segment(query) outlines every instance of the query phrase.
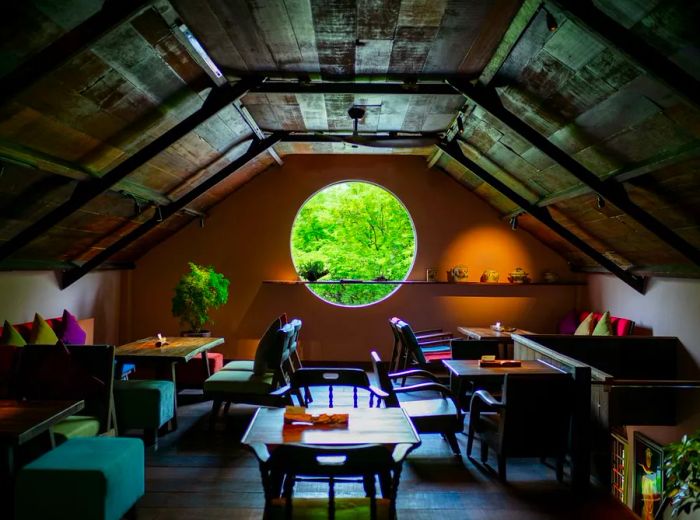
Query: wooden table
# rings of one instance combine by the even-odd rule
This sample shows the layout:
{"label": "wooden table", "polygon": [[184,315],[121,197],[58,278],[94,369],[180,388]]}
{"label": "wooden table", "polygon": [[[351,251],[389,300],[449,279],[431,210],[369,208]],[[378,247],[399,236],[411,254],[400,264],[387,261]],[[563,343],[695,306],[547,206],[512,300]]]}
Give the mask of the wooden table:
{"label": "wooden table", "polygon": [[33,402],[9,400],[0,400],[0,445],[3,449],[5,456],[5,462],[2,474],[10,477],[14,476],[15,466],[14,458],[17,447],[44,433],[48,433],[51,446],[55,445],[50,427],[61,420],[78,412],[84,408],[84,401],[49,401]]}
{"label": "wooden table", "polygon": [[512,331],[496,331],[488,327],[460,326],[456,329],[469,339],[487,341],[493,341],[499,343],[499,358],[512,358],[513,354],[513,343],[512,334],[531,334],[531,332],[521,329],[516,329]]}
{"label": "wooden table", "polygon": [[[201,353],[203,360],[203,369],[207,378],[211,375],[206,352],[213,348],[224,343],[224,338],[214,337],[168,337],[166,344],[160,347],[156,347],[157,337],[150,337],[119,346],[115,350],[115,357],[117,361],[117,373],[121,374],[123,364],[128,362],[137,364],[142,363],[157,367],[165,367],[172,382],[176,384],[176,372],[175,367],[178,362],[186,363]],[[175,399],[175,413],[173,419],[173,428],[177,428],[177,399]]]}
{"label": "wooden table", "polygon": [[264,444],[270,449],[283,444],[298,443],[310,445],[349,445],[373,443],[382,444],[392,448],[398,444],[406,443],[418,446],[421,441],[408,416],[402,408],[351,408],[338,407],[334,408],[309,408],[310,413],[350,413],[348,425],[313,426],[299,425],[284,425],[283,417],[285,409],[281,408],[262,408],[258,409],[241,441],[244,445]]}
{"label": "wooden table", "polygon": [[463,409],[469,408],[464,399],[466,386],[473,383],[475,384],[493,382],[503,378],[507,374],[549,374],[562,373],[562,371],[544,362],[537,360],[520,360],[521,366],[501,367],[479,367],[479,360],[443,360],[442,362],[447,368],[450,374],[450,386],[452,390],[458,397],[461,405]]}

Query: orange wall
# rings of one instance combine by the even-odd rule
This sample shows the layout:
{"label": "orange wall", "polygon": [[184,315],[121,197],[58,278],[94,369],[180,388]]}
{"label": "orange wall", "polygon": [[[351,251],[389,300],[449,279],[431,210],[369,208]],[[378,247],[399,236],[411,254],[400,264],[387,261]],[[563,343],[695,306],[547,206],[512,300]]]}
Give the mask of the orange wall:
{"label": "orange wall", "polygon": [[444,281],[446,270],[460,262],[470,267],[469,280],[477,280],[484,268],[497,269],[504,280],[508,272],[519,266],[536,276],[551,268],[566,278],[571,276],[565,260],[523,231],[513,232],[497,213],[446,174],[427,167],[424,159],[417,157],[302,155],[285,157],[285,165],[262,173],[212,210],[203,230],[195,222],[140,258],[132,277],[130,308],[133,313],[123,321],[133,339],[161,332],[174,335],[181,329],[170,313],[172,290],[189,260],[214,266],[231,280],[229,303],[214,314],[213,333],[227,339],[222,350],[228,358],[252,356],[259,337],[273,317],[282,312],[303,318],[302,351],[306,359],[368,361],[370,348],[379,348],[386,356],[390,351],[392,342],[387,319],[395,314],[405,318],[416,328],[441,327],[455,332],[458,325],[487,325],[496,321],[542,332],[553,332],[557,319],[576,304],[576,287],[467,287],[451,285],[405,286],[382,303],[362,308],[342,308],[322,302],[305,287],[263,284],[262,280],[297,279],[289,249],[291,229],[296,212],[309,196],[330,183],[352,179],[369,180],[388,188],[400,198],[413,217],[418,239],[417,256],[410,279],[425,279],[425,268],[435,267]]}

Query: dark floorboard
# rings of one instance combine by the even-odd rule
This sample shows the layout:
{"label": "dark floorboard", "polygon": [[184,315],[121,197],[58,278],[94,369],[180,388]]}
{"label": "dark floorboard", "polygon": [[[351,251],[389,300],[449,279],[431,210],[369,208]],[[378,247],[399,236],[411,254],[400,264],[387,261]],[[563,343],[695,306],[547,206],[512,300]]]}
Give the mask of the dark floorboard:
{"label": "dark floorboard", "polygon": [[[510,459],[508,463],[508,484],[497,481],[493,470],[465,457],[455,458],[446,442],[438,435],[424,435],[421,447],[411,454],[405,463],[397,502],[398,518],[411,520],[430,519],[451,520],[551,519],[560,518],[572,519],[631,520],[637,517],[601,490],[593,489],[586,498],[572,493],[567,485],[556,482],[553,468],[539,463],[536,459]],[[219,421],[215,433],[208,429],[210,402],[193,402],[179,406],[179,430],[162,437],[158,452],[147,448],[146,467],[146,494],[138,504],[137,518],[144,520],[179,520],[258,519],[262,517],[264,501],[257,464],[254,457],[240,445],[240,439],[255,409],[251,407],[233,406],[227,418]],[[327,486],[322,484],[302,483],[294,490],[297,496],[326,496]],[[361,494],[361,486],[337,485],[338,495]],[[466,447],[466,435],[458,435],[458,441],[464,455]],[[477,445],[473,454],[479,454]],[[495,464],[493,457],[488,463]]]}

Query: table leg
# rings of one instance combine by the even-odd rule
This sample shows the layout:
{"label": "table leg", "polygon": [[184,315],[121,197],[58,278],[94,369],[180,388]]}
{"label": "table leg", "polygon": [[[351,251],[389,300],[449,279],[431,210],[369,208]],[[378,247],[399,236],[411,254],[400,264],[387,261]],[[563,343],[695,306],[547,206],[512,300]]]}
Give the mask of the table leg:
{"label": "table leg", "polygon": [[211,375],[210,367],[208,361],[208,351],[204,351],[201,355],[202,355],[202,359],[204,368],[204,372],[205,380],[209,378]]}
{"label": "table leg", "polygon": [[453,374],[450,374],[450,388],[455,396],[456,396],[459,404],[462,410],[466,410],[468,407],[468,403],[465,402],[465,385],[466,383],[464,378],[457,376]]}
{"label": "table leg", "polygon": [[175,388],[174,393],[174,405],[173,418],[171,421],[171,426],[170,431],[174,431],[178,428],[177,419],[177,397],[176,374],[176,361],[171,364],[171,380]]}

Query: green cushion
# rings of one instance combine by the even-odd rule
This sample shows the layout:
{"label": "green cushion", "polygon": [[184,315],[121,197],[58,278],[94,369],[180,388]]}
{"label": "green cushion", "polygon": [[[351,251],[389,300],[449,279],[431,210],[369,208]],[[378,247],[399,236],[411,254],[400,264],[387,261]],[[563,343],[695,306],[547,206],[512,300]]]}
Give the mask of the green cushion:
{"label": "green cushion", "polygon": [[601,317],[593,330],[592,335],[595,336],[609,336],[613,335],[613,331],[611,322],[610,313],[609,311],[606,311]]}
{"label": "green cushion", "polygon": [[171,381],[151,380],[127,380],[125,381],[114,381],[114,396],[117,419],[117,426],[122,430],[131,428],[140,429],[155,429],[159,428],[173,417],[174,413],[175,386]]}
{"label": "green cushion", "polygon": [[240,370],[252,372],[254,365],[254,361],[250,360],[240,360],[236,361],[232,361],[226,364],[221,370]]}
{"label": "green cushion", "polygon": [[[363,497],[335,498],[335,516],[337,520],[371,519],[370,499]],[[292,519],[325,519],[329,518],[328,510],[329,502],[328,498],[293,498]],[[273,499],[268,511],[270,519],[285,519],[285,498]],[[390,519],[390,500],[378,498],[376,504],[377,519]]]}
{"label": "green cushion", "polygon": [[93,437],[98,435],[100,430],[100,423],[97,417],[73,415],[55,424],[52,428],[54,434],[60,442],[64,441],[71,438],[80,437]]}
{"label": "green cushion", "polygon": [[33,344],[48,345],[55,345],[58,341],[58,337],[50,326],[39,313],[35,313],[34,321],[32,326],[31,335],[29,343]]}
{"label": "green cushion", "polygon": [[272,383],[274,377],[272,373],[267,373],[259,376],[247,371],[229,370],[222,370],[209,377],[204,383],[204,392],[211,392],[240,393],[261,394],[265,394],[273,390]]}
{"label": "green cushion", "polygon": [[256,352],[253,368],[253,372],[257,375],[261,375],[265,373],[271,365],[274,366],[272,360],[270,359],[277,344],[277,332],[283,325],[281,315],[271,323],[259,342]]}
{"label": "green cushion", "polygon": [[133,438],[93,437],[70,439],[53,450],[46,453],[20,470],[16,480],[16,520],[24,520],[69,518],[73,520],[119,520],[136,502],[144,493],[144,448],[142,440]]}
{"label": "green cushion", "polygon": [[3,326],[3,332],[2,337],[0,340],[0,345],[22,346],[26,345],[26,341],[16,329],[6,320]]}

